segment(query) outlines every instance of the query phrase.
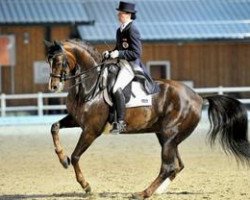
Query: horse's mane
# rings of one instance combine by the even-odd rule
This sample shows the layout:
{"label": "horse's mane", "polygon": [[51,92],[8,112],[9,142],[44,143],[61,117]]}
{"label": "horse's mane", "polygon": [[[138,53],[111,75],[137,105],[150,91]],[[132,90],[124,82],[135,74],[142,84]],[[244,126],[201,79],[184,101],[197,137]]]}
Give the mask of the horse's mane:
{"label": "horse's mane", "polygon": [[88,42],[77,39],[68,39],[63,42],[64,44],[64,42],[72,44],[72,45],[81,49],[85,50],[89,53],[91,57],[93,57],[95,61],[100,62],[101,62],[102,57],[101,55],[94,46],[89,43]]}

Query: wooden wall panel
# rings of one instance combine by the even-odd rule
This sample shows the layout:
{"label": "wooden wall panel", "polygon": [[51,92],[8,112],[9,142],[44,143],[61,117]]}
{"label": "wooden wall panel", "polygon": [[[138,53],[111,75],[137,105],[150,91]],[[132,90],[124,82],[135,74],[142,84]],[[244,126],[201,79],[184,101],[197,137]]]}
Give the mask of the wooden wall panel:
{"label": "wooden wall panel", "polygon": [[[249,76],[250,58],[249,60],[250,49],[250,45],[246,43],[194,43],[190,44],[176,45],[171,44],[159,45],[154,45],[152,49],[148,50],[151,52],[156,52],[158,55],[151,56],[144,60],[157,60],[163,58],[169,60],[171,64],[171,73],[172,79],[179,80],[194,80],[195,87],[199,87],[228,86],[246,86],[250,84]],[[170,51],[165,51],[162,49],[170,49]],[[148,47],[144,52],[150,48]],[[158,48],[158,50],[153,48]]]}
{"label": "wooden wall panel", "polygon": [[[167,60],[171,62],[171,78],[179,81],[186,80],[192,80],[195,87],[232,86],[246,86],[250,85],[250,44],[237,42],[204,42],[182,43],[145,43],[143,45],[143,51],[142,60],[146,65],[146,61]],[[46,30],[43,26],[35,26],[29,27],[27,26],[19,27],[0,27],[0,34],[16,34],[16,50],[17,64],[15,67],[15,93],[32,93],[40,91],[47,92],[47,84],[34,84],[33,75],[33,61],[45,60],[45,50],[43,42]],[[51,36],[52,40],[61,40],[68,39],[70,35],[71,27],[59,26],[51,27]],[[3,91],[6,93],[10,93],[10,82],[9,78],[10,72],[10,68],[3,68],[2,76],[3,78]],[[95,44],[96,48],[101,52],[105,50],[110,50],[114,47],[114,43],[108,46],[104,44]],[[29,44],[24,44],[24,34],[29,32]]]}
{"label": "wooden wall panel", "polygon": [[[26,27],[14,27],[2,28],[1,33],[4,34],[14,34],[16,37],[16,55],[15,78],[15,93],[31,93],[34,91],[33,88],[33,61],[38,60],[42,60],[41,55],[39,52],[41,48],[41,36],[37,37],[36,33],[43,33],[43,28],[39,27],[28,27],[24,26]],[[26,34],[28,34],[29,43],[28,41],[27,45],[24,41],[24,36]],[[8,91],[3,91],[6,92],[10,92]]]}
{"label": "wooden wall panel", "polygon": [[239,64],[234,69],[235,73],[237,73],[237,77],[235,78],[235,82],[236,82],[240,85],[238,86],[243,86],[250,85],[250,61],[249,63],[250,57],[250,49],[249,45],[239,45],[238,48],[237,54],[238,58],[238,62]]}
{"label": "wooden wall panel", "polygon": [[52,28],[51,31],[51,40],[55,40],[59,41],[67,39],[69,39],[71,31],[70,27],[60,26],[56,26]]}
{"label": "wooden wall panel", "polygon": [[[14,34],[16,37],[16,55],[15,78],[15,93],[34,93],[40,91],[44,92],[48,92],[47,88],[47,84],[35,84],[33,77],[33,65],[34,61],[40,61],[46,59],[44,43],[43,42],[45,35],[46,30],[45,27],[39,26],[19,26],[15,27],[0,27],[0,34]],[[56,26],[51,28],[51,38],[54,40],[61,40],[68,39],[70,34],[70,27],[61,26]],[[3,92],[10,93],[10,82],[8,79],[10,71],[9,69],[4,69],[3,74],[4,83]],[[24,43],[24,36],[25,32],[29,34],[29,43],[27,44]]]}
{"label": "wooden wall panel", "polygon": [[[237,42],[196,42],[192,43],[143,43],[143,53],[142,58],[143,62],[161,60],[168,60],[171,64],[171,78],[179,81],[188,80],[194,81],[194,87],[206,87],[229,86],[246,86],[250,85],[250,44]],[[97,49],[102,51],[108,48],[104,45],[96,45]]]}

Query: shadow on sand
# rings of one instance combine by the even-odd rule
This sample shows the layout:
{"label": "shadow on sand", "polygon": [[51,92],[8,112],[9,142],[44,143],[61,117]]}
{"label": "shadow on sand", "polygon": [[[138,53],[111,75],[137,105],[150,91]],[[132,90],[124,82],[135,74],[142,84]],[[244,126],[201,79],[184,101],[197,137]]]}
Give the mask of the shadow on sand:
{"label": "shadow on sand", "polygon": [[84,199],[92,200],[97,199],[117,199],[117,197],[122,197],[125,199],[131,199],[131,193],[110,192],[96,193],[92,193],[88,194],[72,192],[73,193],[48,194],[20,194],[4,195],[0,195],[0,200],[38,200],[57,199],[61,200],[60,199],[64,200],[65,199],[69,200]]}
{"label": "shadow on sand", "polygon": [[[26,200],[30,199],[35,200],[57,199],[65,199],[69,200],[84,199],[92,200],[103,199],[114,199],[114,200],[118,198],[127,199],[133,199],[132,197],[132,193],[111,192],[93,193],[87,194],[72,192],[73,193],[47,194],[29,194],[21,195],[23,194],[4,195],[0,195],[0,200]],[[162,197],[174,195],[204,195],[204,193],[192,192],[182,191],[184,192],[169,192],[159,195],[155,195],[155,197]]]}
{"label": "shadow on sand", "polygon": [[69,193],[51,194],[24,194],[6,195],[0,195],[0,200],[10,200],[33,199],[45,199],[54,198],[58,199],[62,198],[63,199],[68,198],[66,199],[75,198],[82,198],[86,197],[86,195],[82,193],[76,193],[72,192],[74,193]]}

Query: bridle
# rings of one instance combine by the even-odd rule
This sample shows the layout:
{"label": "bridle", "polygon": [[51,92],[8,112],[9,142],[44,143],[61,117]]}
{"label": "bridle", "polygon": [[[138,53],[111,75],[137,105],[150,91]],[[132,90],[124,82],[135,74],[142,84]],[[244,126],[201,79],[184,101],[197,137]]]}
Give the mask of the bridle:
{"label": "bridle", "polygon": [[[75,80],[74,84],[69,86],[67,89],[69,91],[74,88],[77,94],[79,91],[79,87],[78,87],[81,83],[84,90],[86,89],[84,84],[83,84],[90,75],[89,76],[90,73],[95,74],[96,78],[93,83],[93,87],[91,87],[90,91],[88,88],[86,91],[87,91],[86,95],[84,92],[84,102],[86,102],[94,98],[100,91],[100,90],[104,89],[105,85],[102,84],[103,77],[105,77],[106,68],[110,67],[107,63],[107,59],[104,58],[99,64],[96,64],[92,67],[86,70],[82,71],[83,67],[84,66],[82,66],[76,62],[74,67],[70,67],[69,62],[68,58],[67,60],[67,56],[60,48],[60,51],[54,52],[50,54],[48,54],[48,59],[47,59],[52,70],[52,73],[50,73],[50,77],[52,78],[56,78],[60,79],[61,84],[65,81],[71,80]],[[54,73],[52,68],[55,57],[59,56],[63,56],[62,65],[63,68],[66,69],[68,66],[69,70],[71,68],[67,74],[65,70],[64,70],[61,70],[60,74]],[[119,58],[117,61],[119,62]]]}
{"label": "bridle", "polygon": [[[73,75],[70,74],[72,73],[67,73],[63,72],[60,74],[50,73],[50,77],[52,78],[56,78],[60,79],[60,82],[64,82],[70,80],[75,79],[80,77],[81,80],[76,83],[69,88],[70,89],[71,89],[80,84],[84,81],[83,80],[89,76],[88,74],[94,70],[98,70],[96,71],[100,73],[103,70],[101,70],[104,63],[103,60],[100,64],[96,65],[95,66],[91,68],[78,73]],[[69,66],[69,64],[66,58],[66,56],[65,54],[60,52],[61,53],[52,54],[54,55],[49,54],[47,59],[50,66],[52,69],[52,62],[54,58],[60,55],[62,55],[64,59],[63,60],[62,67],[65,68]],[[74,66],[74,70],[75,68],[77,72],[81,67],[77,62],[76,65]]]}
{"label": "bridle", "polygon": [[[87,70],[85,70],[79,73],[74,75],[68,74],[67,74],[64,72],[63,72],[60,74],[58,74],[50,73],[50,77],[57,78],[59,78],[61,82],[62,82],[78,78],[79,77],[83,78],[81,79],[88,77],[88,73],[92,72],[93,70],[97,69],[97,71],[100,71],[100,67],[101,67],[103,63],[101,63],[97,65],[96,66],[91,68]],[[78,69],[80,69],[80,65],[78,64],[76,64],[75,68]]]}

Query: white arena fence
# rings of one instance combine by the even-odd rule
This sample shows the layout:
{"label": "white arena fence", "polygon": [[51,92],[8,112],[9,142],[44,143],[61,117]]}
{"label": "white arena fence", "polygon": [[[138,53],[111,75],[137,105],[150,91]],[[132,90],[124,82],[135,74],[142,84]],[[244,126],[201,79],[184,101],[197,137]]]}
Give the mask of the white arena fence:
{"label": "white arena fence", "polygon": [[[8,112],[21,112],[38,111],[36,112],[38,116],[42,116],[44,115],[44,111],[55,110],[65,110],[67,106],[63,105],[45,105],[44,103],[44,99],[55,98],[66,98],[67,94],[68,93],[44,93],[38,92],[40,93],[28,94],[2,94],[0,95],[1,105],[1,117],[5,117],[6,116]],[[16,100],[16,101],[20,100],[24,100],[27,99],[35,99],[37,103],[35,104],[37,105],[27,106],[7,106],[7,101],[10,100]]]}
{"label": "white arena fence", "polygon": [[[9,122],[10,117],[30,116],[34,116],[39,117],[39,119],[44,120],[46,116],[52,116],[50,111],[56,110],[62,113],[66,111],[66,104],[48,105],[49,99],[55,98],[60,99],[65,101],[67,93],[46,93],[38,92],[40,93],[28,94],[0,94],[0,101],[1,105],[0,110],[0,126],[1,124],[1,119],[7,121],[6,125],[11,122]],[[194,92],[195,91],[203,96],[207,96],[213,94],[230,94],[234,95],[243,96],[242,94],[250,93],[250,87],[225,87],[219,86],[221,87],[205,88],[194,88]],[[7,101],[11,101],[15,100],[15,102],[20,101],[24,102],[28,99],[33,99],[34,103],[31,105],[22,105],[14,106]],[[250,98],[239,98],[240,101],[245,104],[250,104]],[[59,115],[62,116],[62,114]]]}

